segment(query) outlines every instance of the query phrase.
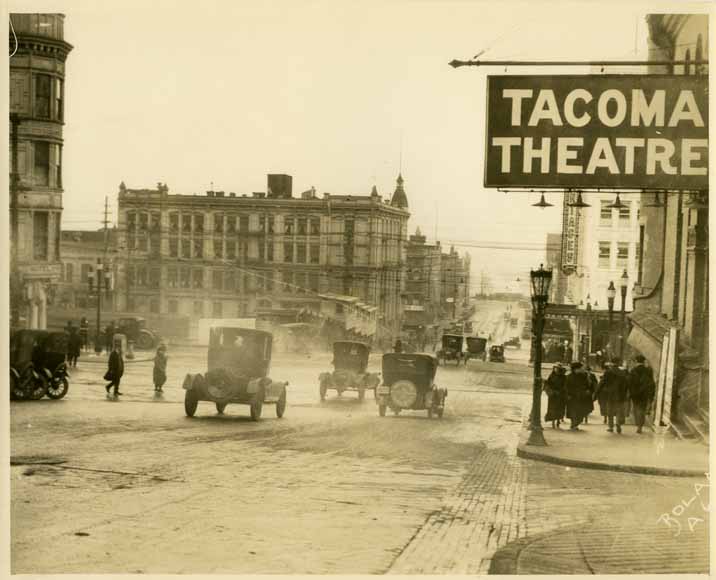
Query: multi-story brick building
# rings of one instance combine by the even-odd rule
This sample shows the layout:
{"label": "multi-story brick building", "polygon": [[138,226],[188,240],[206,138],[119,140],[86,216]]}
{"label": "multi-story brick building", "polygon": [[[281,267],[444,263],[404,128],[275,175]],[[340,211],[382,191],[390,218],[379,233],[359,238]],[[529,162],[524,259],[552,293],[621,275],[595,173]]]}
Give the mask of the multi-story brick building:
{"label": "multi-story brick building", "polygon": [[[248,195],[210,191],[205,195],[170,195],[167,185],[158,184],[157,189],[129,189],[122,183],[118,196],[119,218],[119,259],[116,288],[116,309],[137,312],[189,315],[192,319],[255,316],[287,322],[305,310],[323,311],[321,295],[352,296],[377,308],[378,335],[386,339],[398,335],[402,313],[401,300],[404,285],[408,208],[401,176],[390,202],[384,202],[375,189],[367,196],[325,194],[319,198],[313,188],[293,198],[291,176],[268,175],[268,192]],[[337,300],[336,310],[344,308]]]}
{"label": "multi-story brick building", "polygon": [[443,316],[456,320],[465,315],[469,306],[471,259],[469,253],[462,256],[451,246],[449,253],[443,253],[441,257],[441,293],[443,304]]}
{"label": "multi-story brick building", "polygon": [[18,14],[10,15],[12,26],[10,33],[10,151],[11,281],[11,303],[12,325],[36,328],[46,328],[47,307],[61,274],[60,253],[60,235],[63,187],[62,180],[62,151],[63,147],[65,62],[72,46],[63,40],[64,14]]}

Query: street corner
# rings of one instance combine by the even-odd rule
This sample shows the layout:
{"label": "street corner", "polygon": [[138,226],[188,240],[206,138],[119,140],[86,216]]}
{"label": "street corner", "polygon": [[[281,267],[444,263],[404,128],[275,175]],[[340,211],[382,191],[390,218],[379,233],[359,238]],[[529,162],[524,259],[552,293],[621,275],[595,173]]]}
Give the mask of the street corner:
{"label": "street corner", "polygon": [[624,426],[622,433],[608,432],[605,425],[596,422],[581,426],[576,432],[566,427],[562,429],[544,429],[543,434],[547,445],[543,446],[528,444],[530,430],[523,430],[520,434],[517,450],[517,457],[572,467],[674,477],[702,477],[709,469],[708,447],[694,441],[680,440],[669,434],[660,435],[649,431],[637,435],[633,426]]}

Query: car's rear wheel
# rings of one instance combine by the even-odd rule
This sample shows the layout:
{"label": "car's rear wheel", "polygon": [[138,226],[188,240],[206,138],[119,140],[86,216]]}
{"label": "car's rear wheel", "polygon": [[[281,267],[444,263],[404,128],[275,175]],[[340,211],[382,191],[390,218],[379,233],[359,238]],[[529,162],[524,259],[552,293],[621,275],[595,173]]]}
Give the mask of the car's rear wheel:
{"label": "car's rear wheel", "polygon": [[227,405],[227,403],[216,403],[216,407],[218,415],[219,414],[223,414]]}
{"label": "car's rear wheel", "polygon": [[47,393],[48,389],[48,382],[46,378],[42,376],[40,376],[32,381],[31,385],[31,389],[29,394],[30,400],[39,400],[43,398]]}
{"label": "car's rear wheel", "polygon": [[285,412],[287,401],[287,397],[286,390],[285,387],[282,391],[280,396],[276,404],[276,414],[278,418],[282,418]]}
{"label": "car's rear wheel", "polygon": [[386,413],[387,407],[386,405],[379,405],[379,416],[381,417],[385,417]]}
{"label": "car's rear wheel", "polygon": [[154,337],[149,333],[145,331],[140,333],[137,338],[137,348],[144,350],[150,350],[154,345]]}
{"label": "car's rear wheel", "polygon": [[47,390],[47,396],[51,399],[58,400],[63,398],[67,393],[69,388],[69,384],[67,378],[63,378],[58,381],[50,383]]}
{"label": "car's rear wheel", "polygon": [[185,400],[184,404],[185,408],[185,412],[188,417],[193,417],[196,411],[198,404],[198,399],[196,395],[193,391],[189,390],[185,392]]}

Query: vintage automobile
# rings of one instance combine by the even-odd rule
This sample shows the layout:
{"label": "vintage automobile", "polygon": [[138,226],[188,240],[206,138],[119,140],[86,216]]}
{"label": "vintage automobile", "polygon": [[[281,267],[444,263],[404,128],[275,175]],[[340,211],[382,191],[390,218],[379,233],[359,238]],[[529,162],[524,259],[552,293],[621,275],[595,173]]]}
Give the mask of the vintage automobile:
{"label": "vintage automobile", "polygon": [[46,395],[52,399],[61,399],[67,394],[69,387],[66,359],[68,336],[63,332],[50,332],[43,330],[31,330],[23,329],[13,333],[10,340],[10,394],[12,399],[23,400],[39,400]]}
{"label": "vintage automobile", "polygon": [[155,348],[162,339],[156,331],[146,327],[146,319],[139,317],[126,317],[118,320],[116,331],[117,333],[126,335],[128,341],[133,341],[137,349],[148,350]]}
{"label": "vintage automobile", "polygon": [[486,362],[487,354],[487,339],[482,337],[467,337],[466,340],[467,350],[464,354],[465,365],[471,359],[479,359]]}
{"label": "vintage automobile", "polygon": [[261,417],[263,404],[275,404],[276,414],[279,419],[284,415],[287,401],[286,387],[289,383],[272,381],[268,376],[271,359],[272,345],[272,334],[264,331],[228,326],[215,326],[209,330],[208,369],[205,374],[187,374],[183,384],[185,391],[185,411],[187,416],[191,417],[195,414],[199,401],[209,401],[215,403],[217,412],[222,415],[227,405],[231,403],[250,405],[251,418],[256,422]]}
{"label": "vintage automobile", "polygon": [[382,363],[383,385],[376,388],[376,400],[381,418],[386,415],[386,409],[390,408],[396,416],[404,409],[415,410],[426,410],[429,418],[436,414],[439,418],[443,416],[445,400],[447,396],[447,389],[438,387],[434,382],[437,369],[437,359],[430,354],[406,354],[388,353],[383,356]]}
{"label": "vintage automobile", "polygon": [[444,363],[449,360],[454,361],[459,365],[463,357],[463,336],[455,334],[444,334],[442,337],[442,348],[437,353],[438,363]]}
{"label": "vintage automobile", "polygon": [[490,347],[489,356],[489,362],[505,362],[504,349],[504,345],[494,345]]}
{"label": "vintage automobile", "polygon": [[520,337],[516,336],[514,336],[507,340],[504,344],[505,347],[514,347],[518,349],[522,348],[521,347],[521,344]]}
{"label": "vintage automobile", "polygon": [[333,344],[333,363],[334,371],[321,373],[319,377],[320,385],[319,389],[321,402],[325,400],[326,394],[329,389],[336,390],[339,396],[345,391],[357,391],[359,400],[363,400],[365,396],[365,391],[375,389],[380,383],[379,374],[366,372],[370,351],[370,347],[364,343],[351,341],[338,341]]}

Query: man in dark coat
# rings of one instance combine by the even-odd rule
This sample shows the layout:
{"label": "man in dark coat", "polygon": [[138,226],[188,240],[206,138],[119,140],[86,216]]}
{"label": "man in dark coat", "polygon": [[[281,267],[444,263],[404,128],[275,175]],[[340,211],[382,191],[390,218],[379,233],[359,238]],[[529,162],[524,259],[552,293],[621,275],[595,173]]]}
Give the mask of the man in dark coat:
{"label": "man in dark coat", "polygon": [[108,395],[113,386],[114,388],[114,396],[123,395],[119,390],[120,381],[124,371],[124,364],[122,356],[122,352],[121,341],[114,341],[114,347],[109,357],[108,370],[104,377],[106,380],[111,381],[105,387]]}
{"label": "man in dark coat", "polygon": [[565,383],[566,377],[564,369],[558,362],[553,368],[552,371],[546,381],[543,388],[548,397],[548,407],[544,420],[552,422],[552,428],[558,428],[565,415],[566,398]]}
{"label": "man in dark coat", "polygon": [[81,339],[75,327],[72,327],[68,338],[68,365],[76,369],[77,360],[80,355],[81,345]]}
{"label": "man in dark coat", "polygon": [[581,362],[574,362],[570,364],[572,370],[566,379],[567,415],[571,421],[570,430],[577,431],[578,427],[591,411],[592,403],[589,388],[589,379]]}
{"label": "man in dark coat", "polygon": [[621,360],[616,356],[606,369],[599,384],[598,397],[602,394],[606,401],[608,424],[608,432],[614,432],[616,422],[616,432],[621,434],[621,427],[625,421],[625,410],[628,386],[626,373],[620,368]]}
{"label": "man in dark coat", "polygon": [[629,374],[629,395],[631,399],[633,408],[635,423],[637,427],[636,433],[642,433],[642,429],[645,421],[646,412],[650,405],[655,395],[656,388],[652,368],[645,366],[645,357],[638,354],[635,358],[635,365],[631,370]]}

